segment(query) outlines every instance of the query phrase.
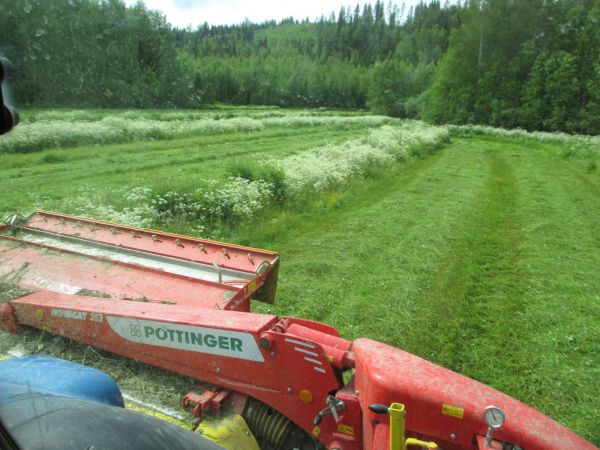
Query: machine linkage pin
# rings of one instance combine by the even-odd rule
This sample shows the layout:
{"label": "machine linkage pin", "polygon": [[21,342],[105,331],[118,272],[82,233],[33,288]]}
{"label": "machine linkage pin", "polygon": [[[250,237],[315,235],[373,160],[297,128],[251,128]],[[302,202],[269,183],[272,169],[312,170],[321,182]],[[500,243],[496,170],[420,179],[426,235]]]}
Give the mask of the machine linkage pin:
{"label": "machine linkage pin", "polygon": [[229,259],[230,259],[230,256],[227,249],[223,248],[221,251],[223,255]]}
{"label": "machine linkage pin", "polygon": [[176,239],[175,241],[175,245],[182,248],[184,248],[186,247],[182,244],[180,239]]}
{"label": "machine linkage pin", "polygon": [[248,253],[247,257],[249,261],[252,265],[255,265],[255,263],[251,253]]}
{"label": "machine linkage pin", "polygon": [[141,238],[143,237],[137,234],[136,233],[136,232],[132,230],[131,233],[132,238]]}
{"label": "machine linkage pin", "polygon": [[162,240],[158,239],[158,236],[154,234],[151,237],[153,242],[157,242],[162,243]]}
{"label": "machine linkage pin", "polygon": [[205,245],[203,244],[199,244],[198,247],[200,251],[206,254],[207,252],[205,248]]}

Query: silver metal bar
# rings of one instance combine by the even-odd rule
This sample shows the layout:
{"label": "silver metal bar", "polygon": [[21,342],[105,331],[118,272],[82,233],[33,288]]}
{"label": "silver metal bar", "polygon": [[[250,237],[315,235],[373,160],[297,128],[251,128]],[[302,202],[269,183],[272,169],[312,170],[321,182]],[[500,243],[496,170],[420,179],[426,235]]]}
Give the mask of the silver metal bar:
{"label": "silver metal bar", "polygon": [[104,258],[116,261],[159,270],[170,273],[222,284],[228,282],[253,279],[256,275],[254,274],[220,267],[216,269],[212,265],[178,259],[137,250],[128,249],[109,244],[101,243],[82,238],[58,234],[50,232],[17,227],[20,232],[19,238],[25,243],[29,242],[61,250],[67,250],[79,254]]}

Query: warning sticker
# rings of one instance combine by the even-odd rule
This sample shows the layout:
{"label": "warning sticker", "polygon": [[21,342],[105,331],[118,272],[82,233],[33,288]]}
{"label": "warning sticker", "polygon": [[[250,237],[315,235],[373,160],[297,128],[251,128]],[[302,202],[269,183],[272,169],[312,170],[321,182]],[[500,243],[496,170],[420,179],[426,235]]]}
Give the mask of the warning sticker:
{"label": "warning sticker", "polygon": [[459,419],[463,419],[464,415],[464,409],[460,407],[452,405],[444,404],[442,406],[442,414],[454,417]]}
{"label": "warning sticker", "polygon": [[352,426],[344,424],[338,424],[337,429],[339,432],[352,436],[354,435],[354,430]]}

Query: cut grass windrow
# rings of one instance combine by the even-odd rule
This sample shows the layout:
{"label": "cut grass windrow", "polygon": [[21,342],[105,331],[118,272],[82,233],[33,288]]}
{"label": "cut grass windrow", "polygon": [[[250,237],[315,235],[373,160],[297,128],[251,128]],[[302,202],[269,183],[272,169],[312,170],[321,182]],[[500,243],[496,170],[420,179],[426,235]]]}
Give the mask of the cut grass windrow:
{"label": "cut grass windrow", "polygon": [[[61,119],[27,121],[0,140],[0,153],[27,153],[52,148],[71,147],[85,145],[104,145],[149,140],[165,140],[202,135],[212,135],[259,131],[270,128],[289,128],[293,129],[320,126],[333,126],[346,129],[358,126],[372,127],[383,125],[391,120],[383,116],[315,115],[307,113],[289,113],[277,117],[252,115],[246,116],[189,118],[189,113],[180,113],[180,118],[175,117],[154,119],[143,115],[131,117],[126,112],[121,114],[99,116],[94,120],[59,120]],[[130,111],[136,115],[138,111]]]}

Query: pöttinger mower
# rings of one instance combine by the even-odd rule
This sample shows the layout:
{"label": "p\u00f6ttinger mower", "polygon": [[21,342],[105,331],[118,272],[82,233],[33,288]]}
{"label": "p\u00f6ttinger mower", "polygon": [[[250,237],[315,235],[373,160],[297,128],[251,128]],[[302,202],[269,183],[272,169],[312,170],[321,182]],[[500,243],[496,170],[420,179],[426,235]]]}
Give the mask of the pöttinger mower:
{"label": "p\u00f6ttinger mower", "polygon": [[597,448],[571,431],[523,403],[478,382],[438,366],[406,352],[369,339],[345,340],[330,326],[297,318],[251,313],[251,298],[273,303],[280,258],[272,252],[42,211],[28,217],[12,216],[0,230],[0,276],[8,276],[29,292],[0,306],[0,329],[14,333],[24,326],[40,329],[209,383],[215,388],[187,394],[182,401],[200,417],[229,409],[242,415],[263,448],[366,450],[433,448],[459,450],[580,450]]}

